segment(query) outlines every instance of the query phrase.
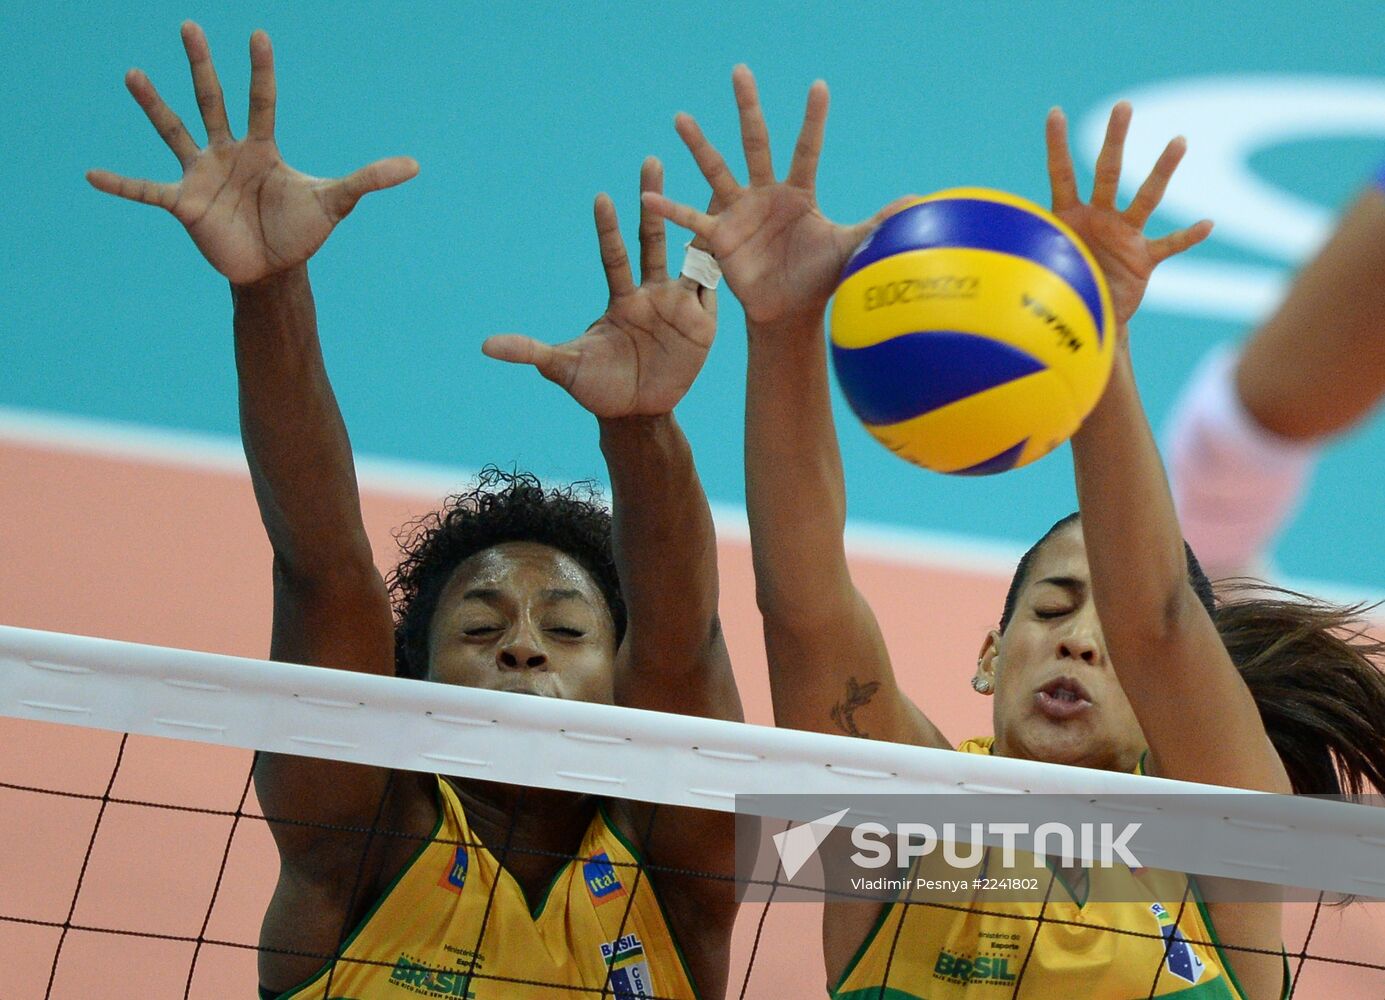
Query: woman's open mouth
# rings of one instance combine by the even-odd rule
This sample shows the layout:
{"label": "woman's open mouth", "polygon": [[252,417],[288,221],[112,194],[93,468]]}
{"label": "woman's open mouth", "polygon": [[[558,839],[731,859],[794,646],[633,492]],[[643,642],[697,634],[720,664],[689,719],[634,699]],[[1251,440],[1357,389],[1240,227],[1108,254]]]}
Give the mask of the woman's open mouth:
{"label": "woman's open mouth", "polygon": [[1091,708],[1093,704],[1085,688],[1075,679],[1068,677],[1061,677],[1053,679],[1035,692],[1035,702],[1041,712],[1050,718],[1061,721],[1076,717]]}

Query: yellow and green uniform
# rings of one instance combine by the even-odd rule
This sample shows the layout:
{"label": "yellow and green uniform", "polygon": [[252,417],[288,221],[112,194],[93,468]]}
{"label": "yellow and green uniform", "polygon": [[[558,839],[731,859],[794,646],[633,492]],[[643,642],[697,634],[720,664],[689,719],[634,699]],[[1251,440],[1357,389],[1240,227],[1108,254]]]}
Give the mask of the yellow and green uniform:
{"label": "yellow and green uniform", "polygon": [[[440,818],[433,833],[343,945],[341,956],[307,981],[281,995],[281,1000],[418,1000],[422,998],[471,998],[475,1000],[567,1000],[578,995],[568,987],[602,988],[610,975],[609,996],[619,1000],[653,997],[695,1000],[694,986],[646,873],[636,876],[637,852],[616,830],[603,808],[593,819],[574,858],[561,868],[532,913],[518,884],[489,851],[472,837],[461,802],[448,782],[438,778]],[[484,916],[487,922],[472,976],[468,977]]]}
{"label": "yellow and green uniform", "polygon": [[[830,996],[841,1000],[1010,1000],[1023,966],[1023,997],[1039,1000],[1130,1000],[1135,997],[1176,998],[1180,1000],[1246,1000],[1225,959],[1202,901],[1185,875],[1160,870],[1092,867],[1087,879],[1101,880],[1099,896],[1109,899],[1143,899],[1147,902],[1091,902],[1074,899],[1062,878],[1055,879],[1047,902],[994,901],[995,894],[978,888],[952,898],[943,906],[896,901],[887,905]],[[1003,876],[1038,878],[1042,890],[1053,876],[1042,859],[1019,857]],[[989,755],[993,737],[962,742],[959,751]],[[999,868],[999,851],[986,850],[979,874],[992,862]]]}

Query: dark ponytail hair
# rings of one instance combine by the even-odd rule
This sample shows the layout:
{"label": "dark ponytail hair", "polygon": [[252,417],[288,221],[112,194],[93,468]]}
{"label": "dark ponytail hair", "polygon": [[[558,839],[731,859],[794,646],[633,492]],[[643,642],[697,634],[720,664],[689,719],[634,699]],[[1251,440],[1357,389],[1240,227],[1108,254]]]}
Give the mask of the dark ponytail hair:
{"label": "dark ponytail hair", "polygon": [[1223,641],[1252,694],[1270,738],[1284,764],[1295,793],[1358,796],[1373,788],[1385,794],[1385,671],[1385,644],[1365,634],[1367,606],[1336,607],[1299,594],[1241,580],[1224,585],[1213,618]]}
{"label": "dark ponytail hair", "polygon": [[[1250,690],[1270,739],[1282,759],[1295,793],[1358,796],[1372,787],[1385,795],[1385,645],[1367,634],[1364,619],[1371,606],[1339,607],[1252,581],[1223,582],[1219,600],[1191,549],[1185,544],[1189,582],[1215,624],[1227,650]],[[1048,539],[1080,518],[1075,512],[1055,523],[1022,557],[1011,580],[1000,622],[1002,632],[1008,626],[1033,560]]]}

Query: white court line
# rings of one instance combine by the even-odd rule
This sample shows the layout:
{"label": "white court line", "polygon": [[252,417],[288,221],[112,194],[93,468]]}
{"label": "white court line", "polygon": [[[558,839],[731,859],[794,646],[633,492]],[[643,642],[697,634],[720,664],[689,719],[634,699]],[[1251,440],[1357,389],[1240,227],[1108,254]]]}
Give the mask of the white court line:
{"label": "white court line", "polygon": [[[109,457],[114,456],[180,468],[249,476],[240,442],[235,438],[0,406],[0,440],[55,450]],[[1006,541],[849,519],[845,530],[847,554],[906,566],[951,569],[1008,580],[1025,547]],[[477,470],[357,454],[355,461],[360,487],[365,491],[421,498],[433,503],[476,478]],[[1332,581],[1280,578],[1282,586],[1340,604],[1371,603],[1385,600],[1385,594],[1372,593],[1359,586]],[[733,505],[711,504],[718,535],[725,540],[748,541],[748,527],[744,510]]]}

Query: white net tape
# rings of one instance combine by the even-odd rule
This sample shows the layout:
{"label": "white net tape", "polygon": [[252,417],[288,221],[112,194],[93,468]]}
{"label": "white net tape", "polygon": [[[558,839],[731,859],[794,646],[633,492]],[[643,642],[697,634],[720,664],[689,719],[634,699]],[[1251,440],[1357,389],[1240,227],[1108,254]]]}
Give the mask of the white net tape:
{"label": "white net tape", "polygon": [[[0,626],[0,716],[353,762],[730,812],[738,796],[790,792],[808,794],[1042,793],[1069,796],[1094,821],[1129,821],[1128,795],[1163,796],[1157,811],[1200,832],[1196,839],[1166,833],[1141,849],[1147,863],[1186,872],[1369,896],[1385,896],[1385,809],[1295,797],[1265,795],[1146,777],[965,754],[584,703],[577,703]],[[1312,837],[1311,857],[1302,850],[1304,836]]]}

